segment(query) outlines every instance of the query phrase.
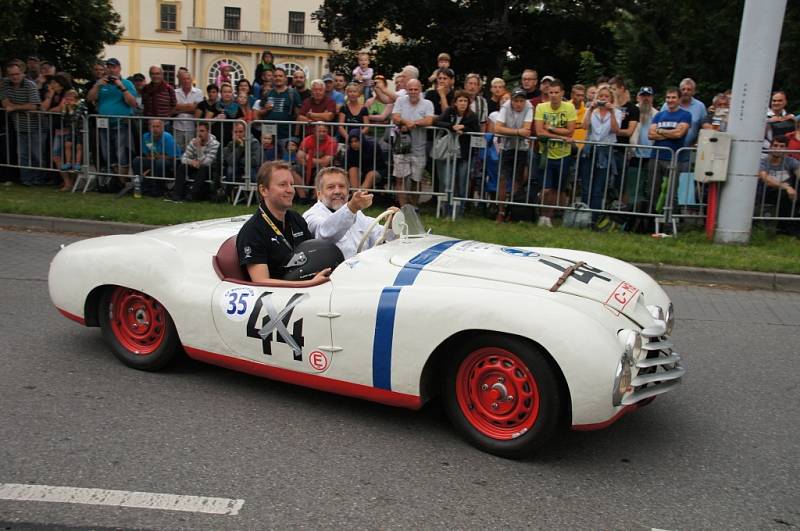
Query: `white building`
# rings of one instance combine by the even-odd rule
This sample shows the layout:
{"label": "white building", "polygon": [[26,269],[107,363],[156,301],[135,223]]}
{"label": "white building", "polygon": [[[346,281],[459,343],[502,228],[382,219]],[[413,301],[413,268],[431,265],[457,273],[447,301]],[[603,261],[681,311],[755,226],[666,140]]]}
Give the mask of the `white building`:
{"label": "white building", "polygon": [[159,65],[164,69],[166,79],[174,85],[176,70],[183,65],[190,70],[197,86],[203,88],[217,77],[219,64],[226,63],[234,67],[234,79],[245,78],[252,81],[262,51],[269,50],[274,54],[276,64],[284,64],[290,72],[301,67],[310,79],[321,76],[332,50],[318,31],[316,22],[311,20],[311,13],[319,8],[320,0],[294,0],[290,3],[276,0],[113,0],[113,6],[120,15],[124,33],[118,44],[105,47],[105,58],[116,57],[122,64],[124,76],[139,72],[147,75],[150,65]]}

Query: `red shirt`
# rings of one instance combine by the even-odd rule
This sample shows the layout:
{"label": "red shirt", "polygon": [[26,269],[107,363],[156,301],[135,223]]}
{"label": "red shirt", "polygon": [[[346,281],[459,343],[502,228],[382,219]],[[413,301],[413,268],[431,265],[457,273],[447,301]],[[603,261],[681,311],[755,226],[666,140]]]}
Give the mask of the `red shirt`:
{"label": "red shirt", "polygon": [[800,159],[800,141],[797,137],[798,133],[796,132],[788,136],[787,150],[797,150],[797,153],[790,153],[787,155],[796,159]]}
{"label": "red shirt", "polygon": [[144,116],[168,117],[171,116],[177,103],[175,91],[168,83],[164,82],[155,85],[151,83],[144,86],[142,90],[142,96],[143,112]]}
{"label": "red shirt", "polygon": [[313,100],[312,96],[304,100],[300,108],[299,115],[305,116],[310,112],[317,113],[330,112],[334,114],[334,120],[337,109],[335,102],[329,97],[325,96],[323,100],[318,103]]}
{"label": "red shirt", "polygon": [[315,134],[310,134],[304,138],[299,147],[306,155],[308,161],[305,168],[307,179],[311,178],[317,169],[316,164],[310,163],[310,159],[318,159],[327,156],[336,156],[338,149],[338,142],[330,135],[326,135],[324,139],[320,142]]}

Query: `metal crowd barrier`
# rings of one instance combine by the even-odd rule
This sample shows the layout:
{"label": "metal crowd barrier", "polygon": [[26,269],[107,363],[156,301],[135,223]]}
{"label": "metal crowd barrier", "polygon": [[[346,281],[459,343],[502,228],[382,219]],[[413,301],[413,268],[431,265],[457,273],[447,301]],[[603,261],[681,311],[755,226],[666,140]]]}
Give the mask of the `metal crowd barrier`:
{"label": "metal crowd barrier", "polygon": [[522,139],[489,133],[465,133],[471,137],[467,160],[456,159],[454,175],[454,192],[451,198],[453,220],[461,212],[463,204],[533,207],[546,211],[568,211],[578,208],[592,213],[595,218],[600,214],[627,215],[651,218],[658,224],[668,222],[673,204],[668,194],[662,192],[662,183],[671,188],[676,159],[669,148],[629,144],[612,144],[584,141],[564,145],[569,151],[569,156],[557,159],[548,157],[548,149],[542,150],[536,137]]}
{"label": "metal crowd barrier", "polygon": [[0,166],[19,169],[20,181],[24,184],[40,184],[48,182],[49,178],[46,172],[61,172],[63,164],[69,161],[71,169],[73,163],[80,164],[86,149],[79,149],[83,144],[83,120],[75,121],[61,113],[44,111],[24,111],[8,112],[0,109]]}
{"label": "metal crowd barrier", "polygon": [[[436,144],[453,135],[443,128],[429,127],[414,135],[404,151],[401,131],[393,124],[341,124],[337,122],[256,121],[185,118],[120,117],[93,115],[72,119],[60,113],[39,111],[7,112],[0,110],[0,166],[20,170],[22,182],[38,183],[47,181],[46,171],[74,176],[73,191],[116,180],[128,182],[139,175],[145,188],[154,187],[158,194],[188,170],[179,158],[200,122],[208,124],[220,147],[205,182],[223,189],[235,204],[247,196],[248,205],[253,200],[257,169],[268,160],[285,160],[294,165],[299,196],[308,195],[314,186],[313,177],[322,166],[335,165],[346,168],[352,187],[397,196],[398,202],[424,202],[435,198],[437,215],[444,211],[455,220],[465,205],[535,208],[548,213],[582,210],[590,213],[594,221],[601,215],[647,218],[659,225],[706,217],[708,186],[693,179],[696,148],[669,149],[651,146],[580,141],[570,145],[570,156],[550,160],[535,136],[524,139],[488,133],[467,133],[470,147],[464,160],[456,148],[443,156]],[[785,191],[758,184],[753,220],[786,222],[799,220],[797,193],[793,198]],[[164,153],[161,143],[145,142],[144,135],[154,126],[153,120],[159,120],[165,135],[170,135],[178,148],[174,153]],[[320,148],[313,138],[322,129],[331,140],[324,156],[305,160],[297,155],[305,147]],[[234,128],[241,125],[245,133],[233,150]],[[800,159],[800,151],[782,150],[783,155]],[[158,156],[147,156],[148,151],[156,151]]]}

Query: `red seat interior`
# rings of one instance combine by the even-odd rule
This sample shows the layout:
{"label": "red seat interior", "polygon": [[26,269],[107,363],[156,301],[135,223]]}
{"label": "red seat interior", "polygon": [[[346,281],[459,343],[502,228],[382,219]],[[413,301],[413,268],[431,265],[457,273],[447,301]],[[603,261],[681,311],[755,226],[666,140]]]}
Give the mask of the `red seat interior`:
{"label": "red seat interior", "polygon": [[224,241],[217,252],[216,256],[213,258],[215,269],[222,280],[250,282],[250,278],[245,267],[240,265],[236,245],[237,235],[233,235]]}

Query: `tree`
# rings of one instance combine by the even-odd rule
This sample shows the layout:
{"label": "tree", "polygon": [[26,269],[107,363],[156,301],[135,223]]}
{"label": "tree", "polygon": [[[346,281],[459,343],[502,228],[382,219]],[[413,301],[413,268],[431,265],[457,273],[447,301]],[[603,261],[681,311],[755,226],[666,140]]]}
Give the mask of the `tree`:
{"label": "tree", "polygon": [[[639,0],[621,9],[617,23],[612,26],[615,48],[614,63],[618,71],[632,81],[634,86],[651,85],[662,91],[669,86],[677,86],[682,78],[691,77],[697,81],[699,97],[708,103],[715,93],[731,88],[743,10],[744,0],[709,0],[699,3],[689,0]],[[800,52],[800,2],[788,2],[775,77],[775,88],[790,89],[799,85],[800,75],[794,61]]]}
{"label": "tree", "polygon": [[[461,75],[474,71],[489,76],[500,75],[505,69],[517,73],[526,67],[537,67],[548,74],[572,77],[579,64],[579,51],[589,48],[593,42],[611,42],[611,32],[604,26],[614,14],[613,6],[621,0],[597,0],[592,2],[575,0],[411,0],[404,2],[385,2],[377,0],[325,0],[320,9],[312,15],[328,43],[337,38],[345,49],[354,50],[369,48],[374,55],[376,70],[386,73],[395,72],[408,63],[422,67],[424,76],[435,68],[437,53],[447,51],[454,58],[453,67]],[[380,31],[391,32],[399,40],[375,41]],[[595,50],[603,59],[611,53],[596,45]],[[335,56],[332,63],[339,64],[343,61]]]}
{"label": "tree", "polygon": [[104,45],[116,43],[124,31],[120,24],[120,16],[114,10],[110,0],[61,0],[56,4],[42,0],[5,0],[0,15],[0,27],[4,28],[0,36],[0,59],[6,60],[34,55],[47,59],[55,64],[58,70],[71,73],[76,78],[89,78],[95,58],[103,51]]}

